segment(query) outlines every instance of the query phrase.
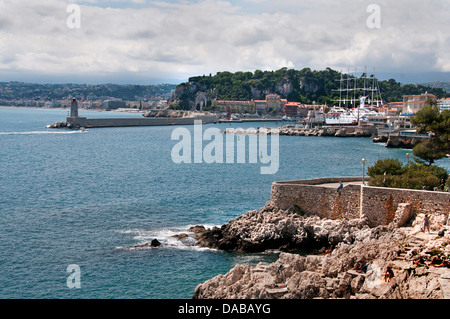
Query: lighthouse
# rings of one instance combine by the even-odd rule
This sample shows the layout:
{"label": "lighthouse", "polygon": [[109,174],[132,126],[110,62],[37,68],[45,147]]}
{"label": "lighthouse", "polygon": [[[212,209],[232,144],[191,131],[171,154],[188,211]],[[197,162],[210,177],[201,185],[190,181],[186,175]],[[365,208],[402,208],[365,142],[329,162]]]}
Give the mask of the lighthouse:
{"label": "lighthouse", "polygon": [[78,104],[76,99],[74,98],[73,98],[71,103],[71,107],[70,116],[71,118],[75,118],[79,117],[78,114]]}
{"label": "lighthouse", "polygon": [[86,117],[80,117],[78,113],[78,105],[77,101],[74,97],[71,102],[70,115],[67,119],[67,123],[68,123],[74,128],[87,127],[87,121]]}

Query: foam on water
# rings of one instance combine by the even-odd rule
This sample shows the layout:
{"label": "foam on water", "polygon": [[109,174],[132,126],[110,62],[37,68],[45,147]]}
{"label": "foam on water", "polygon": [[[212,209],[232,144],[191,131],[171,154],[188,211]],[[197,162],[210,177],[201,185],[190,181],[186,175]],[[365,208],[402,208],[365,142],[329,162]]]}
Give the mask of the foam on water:
{"label": "foam on water", "polygon": [[[188,225],[186,226],[168,228],[148,229],[131,229],[118,231],[122,234],[131,235],[132,239],[136,241],[135,245],[127,247],[121,246],[116,247],[116,249],[151,249],[153,248],[148,246],[144,247],[136,247],[136,246],[150,243],[152,240],[157,239],[161,244],[161,248],[168,248],[186,250],[204,251],[209,250],[214,251],[214,249],[197,246],[194,237],[194,233],[188,229],[196,225]],[[175,236],[186,233],[187,237],[180,239]],[[206,229],[218,226],[216,225],[204,225]]]}

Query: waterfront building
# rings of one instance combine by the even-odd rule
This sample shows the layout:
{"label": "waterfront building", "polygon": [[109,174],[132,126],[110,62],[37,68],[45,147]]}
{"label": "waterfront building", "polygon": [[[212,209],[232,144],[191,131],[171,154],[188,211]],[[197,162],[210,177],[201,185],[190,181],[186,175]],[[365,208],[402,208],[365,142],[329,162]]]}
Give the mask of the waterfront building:
{"label": "waterfront building", "polygon": [[256,113],[260,114],[270,112],[274,110],[278,112],[283,112],[285,104],[288,103],[286,99],[281,99],[279,95],[273,94],[266,95],[266,100],[254,100],[246,101],[224,100],[212,100],[212,105],[216,110],[226,112],[228,108],[233,113]]}
{"label": "waterfront building", "polygon": [[124,101],[120,100],[105,100],[102,105],[102,108],[107,110],[112,109],[124,108],[126,107],[126,103]]}
{"label": "waterfront building", "polygon": [[450,98],[445,98],[438,100],[438,105],[440,109],[441,112],[445,110],[450,110]]}
{"label": "waterfront building", "polygon": [[267,112],[267,105],[266,100],[256,100],[254,101],[256,110],[259,114]]}
{"label": "waterfront building", "polygon": [[386,110],[387,114],[386,115],[394,116],[398,114],[402,113],[403,109],[403,102],[391,102],[387,104],[387,108]]}
{"label": "waterfront building", "polygon": [[266,95],[266,107],[267,111],[277,110],[278,111],[282,111],[284,106],[287,102],[287,99],[281,99],[279,95],[275,94],[268,94],[270,95]]}
{"label": "waterfront building", "polygon": [[437,97],[434,95],[426,92],[426,93],[419,95],[404,95],[403,98],[403,106],[402,113],[405,115],[411,115],[415,114],[419,111],[424,108],[427,102],[432,101],[436,101]]}
{"label": "waterfront building", "polygon": [[255,113],[255,102],[254,100],[248,101],[238,101],[218,100],[214,100],[212,101],[212,105],[217,111],[227,112],[227,108],[228,109],[233,113]]}
{"label": "waterfront building", "polygon": [[301,105],[301,103],[297,102],[288,102],[284,105],[283,110],[283,111],[286,116],[290,116],[297,117],[299,116],[299,112]]}

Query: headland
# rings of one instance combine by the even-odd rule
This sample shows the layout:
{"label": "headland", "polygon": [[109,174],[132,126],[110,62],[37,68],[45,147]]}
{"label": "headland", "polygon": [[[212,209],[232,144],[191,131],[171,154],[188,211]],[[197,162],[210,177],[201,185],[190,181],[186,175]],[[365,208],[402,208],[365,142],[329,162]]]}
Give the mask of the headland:
{"label": "headland", "polygon": [[[399,189],[389,189],[365,186],[360,178],[342,177],[299,181],[273,182],[271,200],[260,210],[252,210],[230,221],[222,226],[209,229],[198,227],[192,230],[199,246],[244,253],[251,252],[277,251],[281,254],[275,263],[252,266],[244,264],[237,265],[226,274],[217,276],[197,286],[194,295],[196,299],[212,298],[227,299],[311,299],[315,298],[370,299],[386,298],[397,299],[437,299],[450,298],[450,227],[449,223],[450,193]],[[425,214],[430,218],[430,231],[425,232],[422,228]]]}

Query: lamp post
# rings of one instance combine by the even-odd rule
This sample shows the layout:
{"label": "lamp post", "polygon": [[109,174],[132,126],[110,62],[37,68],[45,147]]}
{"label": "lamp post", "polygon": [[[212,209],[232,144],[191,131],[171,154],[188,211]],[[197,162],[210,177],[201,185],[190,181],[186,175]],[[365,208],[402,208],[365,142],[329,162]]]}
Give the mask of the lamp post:
{"label": "lamp post", "polygon": [[409,165],[409,163],[410,153],[408,153],[406,154],[407,160],[407,165]]}
{"label": "lamp post", "polygon": [[365,174],[365,166],[366,160],[364,157],[362,160],[363,167],[362,176],[362,180],[364,186],[365,184],[364,178]]}

